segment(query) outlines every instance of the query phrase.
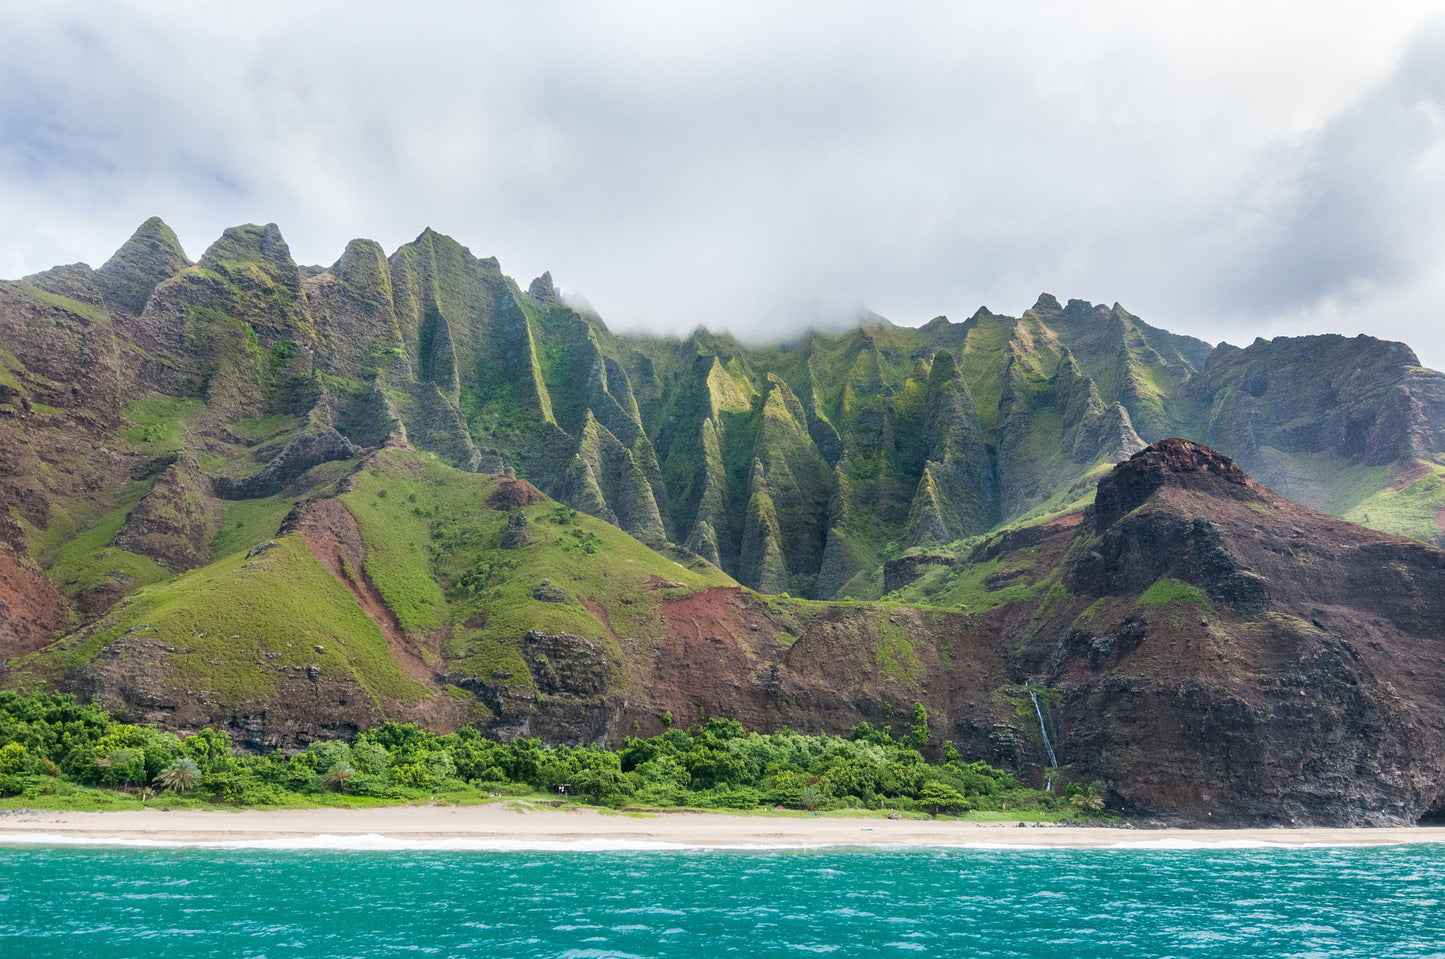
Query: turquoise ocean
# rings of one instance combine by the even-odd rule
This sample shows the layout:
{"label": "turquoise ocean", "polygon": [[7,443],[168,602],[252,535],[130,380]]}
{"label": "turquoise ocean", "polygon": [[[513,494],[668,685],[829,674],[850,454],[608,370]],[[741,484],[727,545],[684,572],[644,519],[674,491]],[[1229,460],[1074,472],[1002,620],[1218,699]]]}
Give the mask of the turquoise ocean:
{"label": "turquoise ocean", "polygon": [[1026,848],[619,849],[458,849],[421,844],[352,848],[266,846],[231,848],[53,845],[41,840],[0,847],[0,957],[222,957],[414,956],[559,957],[866,956],[1129,957],[1445,957],[1445,844],[1356,847]]}

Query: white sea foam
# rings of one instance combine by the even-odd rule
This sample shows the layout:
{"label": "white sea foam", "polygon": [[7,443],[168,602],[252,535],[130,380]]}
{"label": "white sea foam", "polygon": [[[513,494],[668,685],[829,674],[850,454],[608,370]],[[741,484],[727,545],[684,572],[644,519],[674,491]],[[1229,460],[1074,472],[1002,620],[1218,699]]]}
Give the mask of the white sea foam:
{"label": "white sea foam", "polygon": [[[981,842],[934,844],[901,843],[837,844],[799,843],[743,844],[684,843],[631,839],[527,840],[450,838],[424,839],[368,834],[302,836],[216,840],[198,840],[64,835],[38,832],[0,834],[0,846],[6,845],[324,851],[587,852],[654,851],[720,851],[743,852],[854,850],[878,852],[958,849],[986,851],[1035,851],[1057,849],[1147,850],[1276,849],[1346,848],[1403,845],[1408,842],[1394,839],[1373,841],[1299,842],[1246,839],[1200,840],[1176,837],[1126,841],[1097,845]],[[1413,840],[1409,842],[1445,842],[1444,838]]]}
{"label": "white sea foam", "polygon": [[1291,849],[1314,848],[1347,848],[1400,845],[1405,844],[1398,840],[1363,841],[1353,842],[1298,842],[1245,839],[1204,840],[1171,837],[1158,839],[1117,842],[1102,848],[1118,849],[1200,850],[1209,849],[1257,849],[1278,848]]}
{"label": "white sea foam", "polygon": [[571,840],[523,840],[454,838],[432,839],[401,838],[377,834],[349,835],[324,834],[308,836],[222,840],[195,840],[61,835],[46,833],[16,833],[0,836],[0,845],[107,846],[161,848],[350,851],[467,851],[490,852],[599,852],[622,851],[776,851],[822,848],[816,845],[792,844],[760,844],[750,845],[696,844],[641,840],[599,839]]}

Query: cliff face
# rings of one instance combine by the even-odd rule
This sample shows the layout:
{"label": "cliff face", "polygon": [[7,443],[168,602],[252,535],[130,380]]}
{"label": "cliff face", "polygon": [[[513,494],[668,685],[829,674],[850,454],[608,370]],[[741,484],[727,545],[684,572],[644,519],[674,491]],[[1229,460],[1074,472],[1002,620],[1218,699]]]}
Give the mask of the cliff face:
{"label": "cliff face", "polygon": [[658,554],[610,526],[559,506],[520,481],[461,473],[404,450],[372,456],[339,497],[313,501],[292,513],[279,538],[139,594],[70,636],[11,663],[10,680],[76,691],[130,717],[182,729],[222,726],[249,748],[293,747],[399,717],[445,730],[467,722],[503,738],[528,735],[559,742],[614,741],[714,715],[738,718],[751,728],[842,731],[863,720],[903,733],[919,700],[931,713],[933,738],[1042,783],[1047,763],[1031,694],[1037,694],[1064,779],[1106,782],[1115,809],[1203,823],[1410,823],[1445,806],[1445,659],[1438,627],[1445,614],[1445,552],[1364,529],[1287,501],[1250,480],[1226,456],[1176,439],[1144,450],[1101,479],[1097,508],[986,540],[966,559],[916,557],[897,562],[898,604],[830,604],[761,596],[738,587],[694,553]]}
{"label": "cliff face", "polygon": [[[595,315],[570,309],[545,275],[523,290],[490,260],[429,229],[393,253],[357,239],[330,268],[297,266],[275,225],[231,228],[193,265],[163,222],[150,220],[98,271],[77,263],[0,286],[0,645],[8,682],[57,684],[179,729],[223,724],[252,747],[289,746],[393,717],[577,742],[659,730],[662,716],[736,715],[753,725],[841,730],[860,720],[905,726],[914,700],[926,702],[942,738],[1033,777],[1043,764],[1028,683],[1043,691],[1066,774],[1111,782],[1117,802],[1138,810],[1210,818],[1408,819],[1438,806],[1436,666],[1438,542],[1445,517],[1445,382],[1402,345],[1321,335],[1217,348],[1149,326],[1123,309],[1044,297],[1017,318],[987,312],[912,329],[873,319],[853,330],[760,349],[700,329],[684,341],[613,336]],[[1372,532],[1281,499],[1243,472],[1296,500],[1415,540]]]}
{"label": "cliff face", "polygon": [[[77,533],[125,502],[126,484],[156,482],[179,454],[190,453],[228,499],[260,499],[279,494],[275,459],[290,442],[336,431],[357,448],[410,445],[463,469],[524,475],[542,490],[650,542],[684,543],[751,587],[811,597],[880,597],[883,562],[901,548],[935,548],[1023,519],[1082,507],[1103,471],[1151,441],[1184,434],[1219,448],[1286,495],[1362,524],[1435,542],[1445,506],[1445,377],[1422,368],[1407,347],[1364,338],[1308,337],[1217,348],[1149,326],[1123,309],[1043,297],[1017,319],[981,310],[961,325],[939,318],[916,330],[874,320],[841,335],[814,333],[783,347],[751,348],[700,329],[685,341],[614,337],[596,316],[569,309],[545,275],[523,291],[496,263],[429,229],[388,257],[373,241],[353,240],[331,268],[297,267],[276,225],[232,227],[192,265],[165,224],[153,218],[98,271],[78,263],[0,286],[0,328],[4,334],[0,446],[9,458],[0,493],[38,531],[48,530],[59,510]],[[126,536],[123,549],[172,570],[180,555],[158,540]],[[148,578],[130,568],[81,578],[118,581],[117,595]],[[191,566],[212,557],[204,547],[184,553]],[[191,503],[191,513],[211,515],[217,507]],[[103,606],[105,588],[86,602]]]}

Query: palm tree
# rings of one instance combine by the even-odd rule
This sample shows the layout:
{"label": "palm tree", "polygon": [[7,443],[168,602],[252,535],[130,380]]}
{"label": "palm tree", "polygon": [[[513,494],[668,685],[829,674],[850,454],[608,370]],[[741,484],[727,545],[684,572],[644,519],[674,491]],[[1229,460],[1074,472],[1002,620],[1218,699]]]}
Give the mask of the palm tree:
{"label": "palm tree", "polygon": [[1071,784],[1069,790],[1069,802],[1081,811],[1094,812],[1103,810],[1105,806],[1105,794],[1103,783],[1098,780],[1088,785]]}
{"label": "palm tree", "polygon": [[357,773],[350,763],[344,760],[339,760],[331,766],[322,779],[323,786],[329,787],[335,787],[344,794],[347,781]]}
{"label": "palm tree", "polygon": [[170,789],[183,795],[192,788],[200,774],[200,768],[194,760],[186,757],[181,757],[174,760],[156,775],[154,782],[159,789]]}

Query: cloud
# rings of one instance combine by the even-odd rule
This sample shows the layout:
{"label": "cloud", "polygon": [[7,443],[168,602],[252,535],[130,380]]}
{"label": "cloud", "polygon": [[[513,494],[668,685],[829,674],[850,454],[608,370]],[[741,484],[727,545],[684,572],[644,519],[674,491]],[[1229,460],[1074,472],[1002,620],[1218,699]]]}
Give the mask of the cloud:
{"label": "cloud", "polygon": [[[1253,170],[1235,189],[1234,201],[1225,214],[1200,225],[1195,297],[1202,300],[1211,288],[1243,318],[1298,327],[1314,314],[1342,320],[1353,311],[1366,329],[1411,301],[1427,316],[1437,299],[1445,263],[1445,26],[1440,24],[1418,35],[1395,70],[1309,135],[1262,151]],[[1411,331],[1439,357],[1445,346],[1436,329],[1420,324]]]}
{"label": "cloud", "polygon": [[14,276],[77,259],[101,262],[146,215],[164,216],[194,256],[233,223],[277,221],[302,262],[332,262],[352,236],[371,236],[390,249],[432,225],[526,280],[546,269],[617,327],[683,333],[699,322],[755,339],[846,320],[869,308],[905,324],[989,307],[1017,313],[1040,291],[1124,303],[1153,323],[1213,340],[1329,327],[1408,339],[1434,365],[1445,365],[1445,343],[1430,322],[1442,288],[1441,29],[1428,4],[1006,4],[919,3],[898,10],[865,3],[570,3],[500,4],[258,3],[197,9],[185,3],[135,4],[120,12],[60,1],[12,9],[0,45],[0,205],[13,213],[0,243],[0,275]]}

